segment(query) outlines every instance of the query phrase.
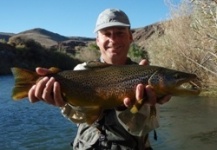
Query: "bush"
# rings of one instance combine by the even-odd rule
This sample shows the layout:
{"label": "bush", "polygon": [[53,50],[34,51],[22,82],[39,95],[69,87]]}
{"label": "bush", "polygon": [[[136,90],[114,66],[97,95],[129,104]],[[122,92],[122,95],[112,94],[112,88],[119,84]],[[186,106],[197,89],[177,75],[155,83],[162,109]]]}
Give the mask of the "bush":
{"label": "bush", "polygon": [[144,49],[144,48],[141,47],[134,43],[133,44],[132,43],[128,53],[128,57],[129,57],[134,61],[138,63],[142,60],[140,59],[147,59],[147,60],[149,59],[148,54]]}
{"label": "bush", "polygon": [[159,40],[153,40],[156,38],[157,34],[151,38],[146,47],[149,53],[150,59],[153,64],[167,67],[179,70],[197,74],[203,81],[203,85],[206,86],[216,85],[217,81],[217,23],[216,25],[217,16],[216,12],[217,8],[217,3],[213,0],[192,0],[194,1],[187,0],[183,0],[179,5],[173,5],[167,1],[171,9],[171,17],[168,22],[163,23],[164,27],[164,35],[157,39]]}
{"label": "bush", "polygon": [[33,40],[28,40],[26,41],[22,41],[22,45],[19,41],[18,45],[10,46],[7,44],[4,45],[5,48],[2,49],[0,55],[1,60],[0,61],[1,71],[0,69],[0,74],[9,74],[10,72],[10,68],[13,67],[17,67],[24,68],[32,70],[35,70],[36,67],[43,67],[48,68],[53,67],[57,67],[63,70],[66,70],[73,69],[80,61],[71,57],[65,53],[58,52],[56,51],[52,51],[42,46],[38,43]]}
{"label": "bush", "polygon": [[87,46],[89,47],[80,47],[80,49],[76,51],[75,58],[79,59],[80,61],[85,62],[97,59],[100,57],[100,51],[98,47],[95,43],[91,43]]}

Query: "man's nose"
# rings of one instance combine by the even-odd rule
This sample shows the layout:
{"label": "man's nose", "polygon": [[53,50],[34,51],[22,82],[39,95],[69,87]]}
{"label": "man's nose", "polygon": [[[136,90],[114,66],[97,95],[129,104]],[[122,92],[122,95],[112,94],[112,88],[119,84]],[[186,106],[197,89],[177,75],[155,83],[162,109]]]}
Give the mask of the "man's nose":
{"label": "man's nose", "polygon": [[112,33],[109,38],[111,42],[116,42],[117,38],[117,35],[113,33]]}

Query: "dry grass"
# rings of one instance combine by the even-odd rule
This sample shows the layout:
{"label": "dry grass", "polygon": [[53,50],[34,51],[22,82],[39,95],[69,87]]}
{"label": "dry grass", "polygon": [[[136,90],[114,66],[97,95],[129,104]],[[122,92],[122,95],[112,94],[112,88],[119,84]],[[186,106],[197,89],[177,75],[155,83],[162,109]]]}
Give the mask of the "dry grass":
{"label": "dry grass", "polygon": [[20,43],[19,42],[23,40],[24,41],[30,39],[32,39],[37,42],[41,44],[42,46],[49,47],[57,44],[57,42],[51,39],[47,36],[41,34],[31,33],[27,33],[25,34],[19,34],[14,36],[9,39],[9,43],[15,43],[16,45]]}
{"label": "dry grass", "polygon": [[87,47],[77,47],[76,50],[75,58],[76,58],[84,62],[85,62],[98,59],[100,56],[100,51],[96,45],[95,42],[90,42]]}
{"label": "dry grass", "polygon": [[196,0],[192,1],[188,0],[182,0],[179,5],[174,5],[167,1],[167,3],[171,9],[171,15],[168,22],[164,23],[164,36],[162,36],[156,40],[155,39],[158,35],[153,36],[147,43],[146,48],[149,54],[150,60],[152,64],[157,65],[163,66],[188,72],[197,74],[203,81],[203,86],[206,87],[217,85],[217,11],[217,3],[213,1],[209,0]]}

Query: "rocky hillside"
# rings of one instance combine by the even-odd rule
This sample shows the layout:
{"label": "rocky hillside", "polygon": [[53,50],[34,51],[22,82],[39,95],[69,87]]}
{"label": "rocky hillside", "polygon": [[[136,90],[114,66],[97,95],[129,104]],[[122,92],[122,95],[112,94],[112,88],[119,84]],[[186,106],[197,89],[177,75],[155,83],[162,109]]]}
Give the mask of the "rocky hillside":
{"label": "rocky hillside", "polygon": [[145,48],[145,45],[148,40],[153,34],[157,32],[159,37],[164,34],[164,30],[162,24],[158,23],[154,24],[147,26],[139,28],[133,29],[132,30],[134,41],[136,44]]}
{"label": "rocky hillside", "polygon": [[10,37],[11,37],[15,34],[12,33],[8,33],[0,32],[0,39],[3,40],[8,41]]}
{"label": "rocky hillside", "polygon": [[[69,53],[73,55],[77,52],[76,50],[82,48],[80,47],[86,48],[91,44],[95,43],[95,38],[77,37],[68,37],[39,28],[35,28],[30,30],[24,31],[17,34],[0,32],[0,74],[9,74],[11,66],[16,66],[28,68],[33,68],[37,66],[41,66],[48,67],[55,64],[59,67],[66,69],[69,66],[65,64],[61,64],[60,57],[58,52]],[[134,39],[134,43],[145,48],[145,44],[148,39],[157,31],[162,31],[157,33],[163,33],[163,31],[159,24],[154,24],[149,26],[135,29],[132,29]],[[73,68],[76,64],[77,60],[72,60],[73,62],[68,58],[61,56],[62,59],[67,59],[70,64],[74,64],[69,67]],[[59,64],[56,63],[59,62]]]}
{"label": "rocky hillside", "polygon": [[[13,43],[13,42],[17,44],[18,43],[23,40],[32,39],[39,43],[43,46],[50,48],[51,47],[56,47],[60,44],[67,47],[68,48],[78,46],[84,46],[86,42],[91,42],[95,41],[95,37],[91,38],[81,37],[73,37],[75,36],[70,37],[64,36],[57,33],[54,33],[50,31],[43,29],[39,28],[35,28],[35,29],[28,30],[21,32],[17,34],[0,32],[0,39],[4,39],[5,41],[9,41]],[[156,30],[161,31],[161,33],[163,33],[163,29],[161,28],[160,24],[154,24],[144,27],[132,29],[133,36],[134,38],[134,42],[142,46],[144,46],[144,41],[148,39]]]}
{"label": "rocky hillside", "polygon": [[0,39],[5,39],[7,42],[9,39],[10,43],[17,43],[21,41],[22,40],[32,39],[37,42],[41,44],[41,45],[49,48],[50,47],[56,45],[61,42],[71,40],[79,40],[81,39],[87,41],[92,39],[87,38],[75,37],[68,37],[61,35],[57,33],[54,33],[44,29],[39,28],[35,28],[35,29],[28,30],[21,32],[17,34],[13,34],[1,33],[0,31]]}

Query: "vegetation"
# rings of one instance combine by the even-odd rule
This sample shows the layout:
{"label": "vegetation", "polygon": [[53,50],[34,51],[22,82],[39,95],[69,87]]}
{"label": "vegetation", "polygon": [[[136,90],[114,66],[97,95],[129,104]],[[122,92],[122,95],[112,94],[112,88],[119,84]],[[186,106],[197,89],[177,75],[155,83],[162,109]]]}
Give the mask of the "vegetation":
{"label": "vegetation", "polygon": [[5,39],[3,37],[1,40],[0,38],[0,43],[7,43]]}
{"label": "vegetation", "polygon": [[0,65],[1,71],[0,69],[0,74],[9,74],[10,72],[10,68],[13,67],[20,67],[33,70],[37,67],[47,67],[45,68],[53,67],[57,67],[64,70],[69,69],[73,69],[80,61],[76,59],[74,59],[67,55],[56,51],[52,51],[49,49],[43,47],[38,43],[33,40],[29,39],[25,41],[21,41],[18,43],[10,43],[11,45],[6,44],[2,43],[0,45],[1,46],[0,51]]}
{"label": "vegetation", "polygon": [[171,15],[168,22],[163,23],[164,29],[164,35],[156,40],[155,39],[158,35],[157,33],[148,40],[146,47],[152,64],[157,65],[163,66],[175,69],[193,73],[197,74],[203,82],[203,88],[214,88],[217,84],[217,10],[217,0],[182,0],[179,5],[174,5],[168,0],[167,3],[171,9]]}
{"label": "vegetation", "polygon": [[[98,47],[95,43],[91,43],[87,46],[89,47],[79,47],[76,51],[75,58],[76,58],[82,61],[89,61],[94,60],[100,57],[100,51]],[[128,55],[128,57],[130,57],[133,61],[138,62],[142,59],[148,59],[148,54],[140,45],[139,47],[136,43],[132,43],[134,44],[131,44]]]}
{"label": "vegetation", "polygon": [[77,49],[76,51],[75,58],[76,58],[82,61],[83,62],[88,61],[95,60],[100,57],[100,52],[98,46],[94,43],[91,42],[87,47],[79,47],[78,51]]}
{"label": "vegetation", "polygon": [[129,50],[128,56],[134,61],[138,63],[142,60],[140,59],[147,59],[147,60],[149,59],[147,51],[144,51],[146,50],[142,47],[134,43],[132,44],[131,45],[131,46]]}

